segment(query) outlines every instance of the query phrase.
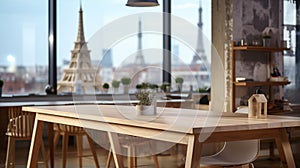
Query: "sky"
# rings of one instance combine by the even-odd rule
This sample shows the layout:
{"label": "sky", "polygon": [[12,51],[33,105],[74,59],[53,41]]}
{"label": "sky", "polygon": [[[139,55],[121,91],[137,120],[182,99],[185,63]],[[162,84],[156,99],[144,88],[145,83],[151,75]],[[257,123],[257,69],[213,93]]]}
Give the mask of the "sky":
{"label": "sky", "polygon": [[[47,43],[48,35],[48,26],[47,1],[35,0],[30,0],[26,1],[20,0],[2,0],[0,7],[0,19],[3,23],[0,28],[1,32],[1,37],[0,44],[2,49],[0,49],[0,65],[9,65],[13,64],[22,65],[47,65],[48,57],[48,47]],[[157,0],[161,5],[157,7],[143,8],[125,7],[127,0],[112,0],[108,1],[98,0],[81,0],[83,11],[85,37],[87,42],[100,30],[104,27],[114,22],[115,20],[125,16],[145,12],[162,12],[162,0]],[[74,43],[77,37],[78,19],[78,13],[80,4],[80,0],[58,0],[58,13],[57,17],[58,21],[57,25],[58,37],[58,54],[57,64],[60,65],[65,60],[69,60],[71,55],[71,51],[74,47]],[[185,19],[192,24],[196,26],[198,22],[198,16],[199,0],[172,0],[172,14],[181,18]],[[118,65],[126,58],[134,54],[137,48],[137,36],[133,34],[121,40],[112,47],[113,59],[114,64]],[[202,0],[203,14],[203,31],[207,36],[210,41],[211,29],[211,11],[210,0]],[[161,35],[148,33],[143,35],[143,49],[153,48],[158,49],[162,49],[162,39]],[[192,58],[193,54],[188,47],[184,47],[180,42],[173,41],[173,44],[179,45],[179,54],[182,60],[189,62]],[[97,58],[102,57],[93,55],[93,51],[91,51],[92,58]],[[136,33],[138,26],[138,18],[136,18]],[[153,61],[158,61],[153,59],[147,57],[146,60]],[[124,28],[129,25],[124,25],[119,28]]]}

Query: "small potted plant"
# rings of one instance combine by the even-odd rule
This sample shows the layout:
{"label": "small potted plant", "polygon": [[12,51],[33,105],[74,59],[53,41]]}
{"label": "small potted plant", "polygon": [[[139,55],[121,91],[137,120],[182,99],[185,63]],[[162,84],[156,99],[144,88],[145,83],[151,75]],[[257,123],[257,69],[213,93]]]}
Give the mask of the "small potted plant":
{"label": "small potted plant", "polygon": [[116,80],[113,80],[112,83],[112,87],[114,88],[114,92],[118,92],[119,87],[120,85],[120,81]]}
{"label": "small potted plant", "polygon": [[150,86],[150,84],[149,83],[143,82],[144,83],[138,84],[137,83],[136,88],[138,92],[139,92],[144,89],[148,89]]}
{"label": "small potted plant", "polygon": [[182,91],[182,85],[184,81],[185,80],[181,77],[177,77],[175,80],[175,81],[177,85],[179,93],[180,92]]}
{"label": "small potted plant", "polygon": [[156,93],[159,87],[157,84],[149,84],[149,88],[154,90]]}
{"label": "small potted plant", "polygon": [[160,87],[162,91],[166,92],[167,93],[171,92],[170,91],[170,83],[166,82],[164,82]]}
{"label": "small potted plant", "polygon": [[105,83],[102,85],[104,93],[108,93],[108,92],[110,85],[107,83]]}
{"label": "small potted plant", "polygon": [[129,90],[129,85],[131,81],[132,80],[128,77],[123,77],[121,80],[121,82],[124,88],[124,93],[127,94]]}
{"label": "small potted plant", "polygon": [[2,80],[0,80],[0,98],[2,95],[2,90],[4,83],[4,81]]}
{"label": "small potted plant", "polygon": [[155,95],[151,90],[147,89],[141,89],[140,91],[136,93],[136,97],[139,101],[137,105],[136,106],[137,114],[140,115],[156,115],[156,107],[153,103],[154,97]]}

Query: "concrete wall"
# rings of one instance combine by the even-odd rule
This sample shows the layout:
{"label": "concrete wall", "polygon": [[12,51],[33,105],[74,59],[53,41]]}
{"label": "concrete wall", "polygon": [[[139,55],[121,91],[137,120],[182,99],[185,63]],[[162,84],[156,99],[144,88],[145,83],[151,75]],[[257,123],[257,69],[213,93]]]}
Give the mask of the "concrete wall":
{"label": "concrete wall", "polygon": [[[250,43],[254,41],[260,41],[261,39],[262,33],[266,27],[273,27],[282,30],[282,2],[273,0],[213,0],[213,27],[212,41],[222,60],[225,68],[225,80],[226,78],[225,87],[225,111],[232,111],[230,104],[231,104],[231,94],[232,90],[230,81],[232,80],[231,72],[232,68],[231,55],[232,54],[230,50],[231,46],[230,41],[239,41],[243,39]],[[258,66],[257,63],[261,65],[269,67],[269,61],[267,53],[255,52],[239,52],[237,57],[236,68],[236,75],[254,79],[254,75],[257,75],[256,71]],[[237,96],[236,103],[240,104],[240,98],[248,99],[251,94],[255,92],[256,88],[237,88]],[[280,72],[282,72],[283,66],[283,57],[281,53],[274,54],[274,62],[270,65],[276,64],[279,68]],[[283,94],[279,87],[274,87],[275,98],[280,99]],[[261,73],[268,77],[271,70],[266,70],[267,68],[260,69],[266,71]],[[280,32],[278,41],[281,42],[282,31],[278,31]],[[218,84],[212,82],[212,93],[214,85],[218,87]],[[263,90],[267,94],[269,88],[265,87]],[[214,67],[214,57],[212,57],[212,67]],[[212,76],[216,73],[221,73],[219,72],[215,72],[212,68]]]}

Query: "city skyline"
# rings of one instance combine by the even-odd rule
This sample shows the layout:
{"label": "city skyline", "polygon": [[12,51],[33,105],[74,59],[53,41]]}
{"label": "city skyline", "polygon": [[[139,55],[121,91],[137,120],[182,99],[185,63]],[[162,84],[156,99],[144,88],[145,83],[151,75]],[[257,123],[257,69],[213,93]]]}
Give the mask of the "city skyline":
{"label": "city skyline", "polygon": [[[30,40],[23,40],[23,43],[19,45],[12,50],[8,47],[4,47],[5,51],[0,52],[1,56],[0,60],[2,65],[9,65],[7,58],[15,58],[15,64],[18,65],[30,66],[39,65],[47,65],[47,53],[41,51],[39,50],[47,51],[48,44],[43,37],[47,37],[47,29],[41,31],[39,27],[37,27],[37,23],[27,26],[28,31],[18,32],[22,34],[23,37]],[[134,8],[126,7],[124,2],[120,0],[113,0],[115,1],[102,3],[95,1],[82,1],[85,32],[87,41],[93,34],[114,19],[128,15],[145,11],[139,8]],[[76,19],[77,10],[80,4],[79,1],[67,0],[62,1],[58,1],[58,34],[57,47],[58,51],[57,56],[57,62],[58,66],[61,66],[64,60],[68,60],[69,58],[71,48],[73,48],[73,43],[76,37],[76,33],[77,17]],[[193,0],[189,0],[184,2],[178,1],[174,2],[173,7],[173,15],[179,15],[184,18],[185,17],[190,19],[194,18],[193,23],[196,27],[198,19],[198,15],[199,1]],[[162,39],[161,35],[155,35],[158,37],[152,37],[148,34],[143,34],[143,42],[144,48],[162,48]],[[38,19],[38,24],[45,24],[43,20],[47,20],[47,12],[43,12],[40,8],[36,14],[32,11],[27,15],[21,16],[24,19],[23,28],[26,21]],[[112,48],[114,66],[120,65],[122,57],[120,53],[125,53],[121,43],[119,46]],[[162,12],[162,6],[146,9],[147,12]],[[135,44],[137,39],[135,35],[134,35],[126,40]],[[209,9],[206,13],[210,13],[210,7],[206,7],[206,5],[211,3],[202,3],[204,12]],[[159,39],[156,45],[149,43],[154,39]],[[136,46],[132,46],[133,50],[127,53],[128,56],[136,50]],[[181,47],[179,47],[179,55],[185,50]],[[31,58],[25,58],[25,55],[36,55]],[[204,22],[207,27],[211,20]],[[6,29],[9,27],[14,26],[10,22]],[[22,6],[16,6],[17,11]],[[204,31],[211,29],[204,27]],[[175,42],[173,45],[181,45]],[[94,60],[93,50],[91,54]],[[95,8],[98,4],[100,8]],[[202,18],[211,18],[205,16]],[[192,61],[192,52],[190,58]],[[28,11],[21,10],[25,13]],[[68,11],[63,9],[68,8]],[[111,11],[112,8],[116,10]],[[9,11],[5,10],[6,12],[10,13]],[[43,42],[39,44],[41,40]],[[10,19],[8,16],[7,20]]]}

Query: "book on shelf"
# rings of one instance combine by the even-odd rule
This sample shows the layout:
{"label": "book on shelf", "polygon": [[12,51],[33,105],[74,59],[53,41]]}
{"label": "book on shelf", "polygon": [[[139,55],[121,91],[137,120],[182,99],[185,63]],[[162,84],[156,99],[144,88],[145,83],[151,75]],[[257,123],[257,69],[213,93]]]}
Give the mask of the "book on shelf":
{"label": "book on shelf", "polygon": [[254,81],[254,80],[250,78],[240,77],[236,77],[236,82],[245,82]]}

